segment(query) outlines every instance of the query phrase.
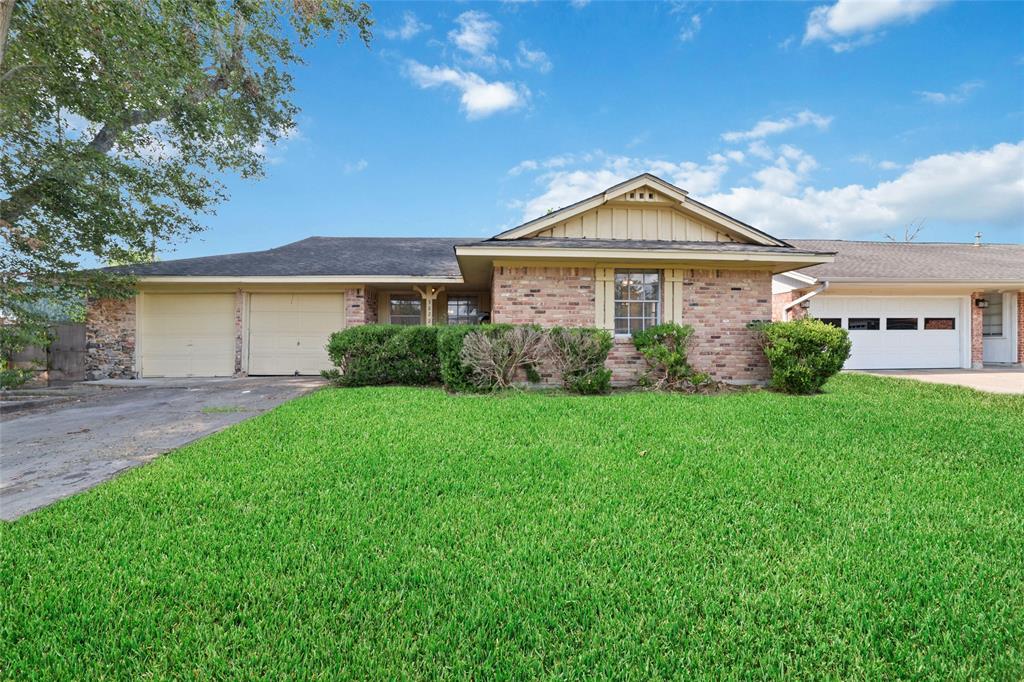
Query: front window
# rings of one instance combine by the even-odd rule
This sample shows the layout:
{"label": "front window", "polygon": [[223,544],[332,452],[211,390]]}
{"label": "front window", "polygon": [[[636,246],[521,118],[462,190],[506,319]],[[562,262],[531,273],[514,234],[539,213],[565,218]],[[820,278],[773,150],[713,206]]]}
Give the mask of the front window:
{"label": "front window", "polygon": [[447,303],[447,321],[449,325],[476,324],[479,320],[479,296],[449,296]]}
{"label": "front window", "polygon": [[632,334],[658,324],[660,317],[660,279],[658,270],[615,270],[615,301],[614,322],[616,334]]}
{"label": "front window", "polygon": [[1002,294],[990,294],[985,297],[988,302],[988,307],[983,309],[983,337],[999,337],[1003,336],[1003,305]]}
{"label": "front window", "polygon": [[391,324],[409,325],[417,325],[421,323],[421,310],[422,302],[419,296],[412,294],[396,294],[390,296],[390,320]]}

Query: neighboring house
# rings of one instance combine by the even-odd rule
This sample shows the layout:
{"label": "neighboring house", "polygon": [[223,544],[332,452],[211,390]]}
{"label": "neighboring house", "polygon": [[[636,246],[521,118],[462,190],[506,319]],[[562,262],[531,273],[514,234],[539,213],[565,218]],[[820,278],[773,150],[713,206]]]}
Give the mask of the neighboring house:
{"label": "neighboring house", "polygon": [[482,241],[469,239],[313,237],[266,251],[157,262],[129,267],[138,277],[138,294],[134,299],[92,301],[88,311],[88,374],[93,377],[213,376],[314,374],[330,366],[324,347],[329,334],[347,326],[378,322],[441,324],[477,322],[486,313],[492,322],[601,327],[614,332],[617,338],[608,363],[618,384],[633,382],[643,362],[631,344],[629,333],[666,320],[694,326],[692,365],[725,382],[746,383],[765,381],[769,370],[749,322],[771,319],[773,274],[832,261],[828,250],[797,248],[688,197],[685,191],[646,173],[592,197]]}
{"label": "neighboring house", "polygon": [[773,319],[810,315],[848,329],[854,346],[846,369],[978,368],[985,364],[1024,364],[1024,244],[985,244],[866,242],[827,240],[787,240],[799,250],[836,252],[834,261],[775,276],[773,284]]}

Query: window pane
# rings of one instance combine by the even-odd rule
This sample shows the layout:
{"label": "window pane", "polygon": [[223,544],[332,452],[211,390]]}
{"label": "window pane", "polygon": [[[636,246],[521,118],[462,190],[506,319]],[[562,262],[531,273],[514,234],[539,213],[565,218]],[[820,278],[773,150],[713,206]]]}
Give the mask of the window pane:
{"label": "window pane", "polygon": [[983,309],[983,336],[1003,336],[1003,326],[1002,322],[1003,315],[1002,294],[989,294],[984,297],[988,302],[988,307]]}
{"label": "window pane", "polygon": [[841,318],[819,318],[820,323],[821,322],[838,328],[842,328],[841,322]]}
{"label": "window pane", "polygon": [[886,318],[886,330],[918,330],[918,318]]}
{"label": "window pane", "polygon": [[421,323],[421,300],[419,297],[410,295],[392,295],[390,299],[390,317],[389,321],[393,324],[416,325]]}
{"label": "window pane", "polygon": [[849,318],[848,323],[848,330],[880,330],[880,318]]}
{"label": "window pane", "polygon": [[955,318],[926,318],[924,320],[924,330],[955,330]]}
{"label": "window pane", "polygon": [[615,273],[615,333],[620,334],[630,334],[658,323],[660,292],[660,272],[656,270],[620,270]]}
{"label": "window pane", "polygon": [[448,298],[447,305],[447,323],[452,325],[461,324],[477,324],[479,321],[479,304],[477,296],[454,296]]}

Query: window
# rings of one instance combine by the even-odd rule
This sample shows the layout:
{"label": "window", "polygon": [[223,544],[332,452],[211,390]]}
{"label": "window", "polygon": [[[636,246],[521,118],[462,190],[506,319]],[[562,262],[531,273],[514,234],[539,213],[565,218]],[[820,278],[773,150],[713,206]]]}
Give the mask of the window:
{"label": "window", "polygon": [[614,319],[616,334],[630,334],[658,324],[659,319],[660,279],[658,270],[638,270],[632,271],[615,270],[615,286]]}
{"label": "window", "polygon": [[848,330],[880,330],[880,318],[849,318],[847,326]]}
{"label": "window", "polygon": [[412,294],[395,294],[390,296],[390,320],[391,324],[411,325],[417,325],[421,323],[421,312],[422,300],[418,295]]}
{"label": "window", "polygon": [[819,321],[834,327],[841,328],[842,326],[841,322],[841,318],[819,318]]}
{"label": "window", "polygon": [[476,296],[449,296],[447,303],[447,323],[451,325],[466,324],[475,324],[479,322],[479,298]]}
{"label": "window", "polygon": [[999,337],[1003,336],[1003,298],[1001,294],[996,293],[994,294],[986,294],[985,297],[988,302],[988,307],[983,309],[983,337]]}
{"label": "window", "polygon": [[886,318],[886,330],[918,330],[918,318]]}
{"label": "window", "polygon": [[924,320],[924,330],[955,330],[955,318],[932,318],[926,317]]}

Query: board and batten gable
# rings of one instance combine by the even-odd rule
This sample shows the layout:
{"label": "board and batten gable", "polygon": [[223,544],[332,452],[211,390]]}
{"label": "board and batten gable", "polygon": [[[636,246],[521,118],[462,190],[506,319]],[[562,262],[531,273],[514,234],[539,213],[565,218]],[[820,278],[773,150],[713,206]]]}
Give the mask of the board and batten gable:
{"label": "board and batten gable", "polygon": [[562,238],[716,242],[735,242],[740,240],[708,222],[690,216],[675,208],[677,202],[649,187],[644,187],[602,205],[566,219],[525,238]]}

